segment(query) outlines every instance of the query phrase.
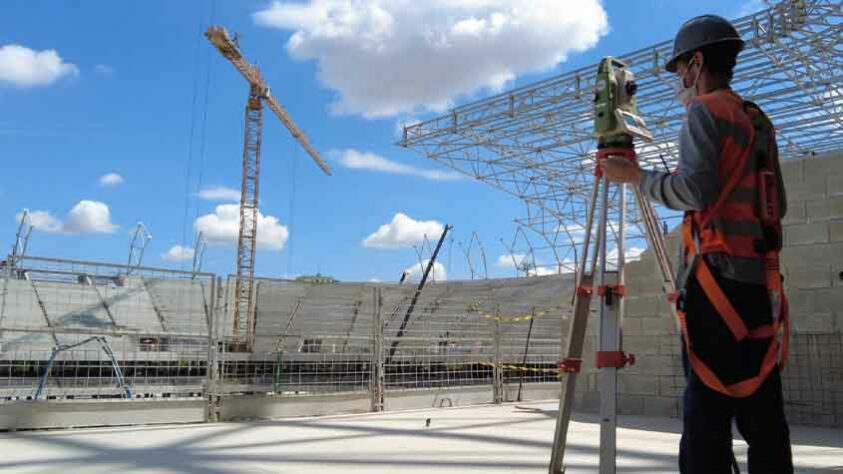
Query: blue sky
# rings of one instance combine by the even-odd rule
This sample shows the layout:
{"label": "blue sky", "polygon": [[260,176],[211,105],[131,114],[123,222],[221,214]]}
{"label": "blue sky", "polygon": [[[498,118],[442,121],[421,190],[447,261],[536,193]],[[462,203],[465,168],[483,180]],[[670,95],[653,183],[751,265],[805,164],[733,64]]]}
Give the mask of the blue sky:
{"label": "blue sky", "polygon": [[[259,64],[274,93],[335,171],[332,177],[324,176],[268,110],[264,118],[261,212],[276,219],[265,227],[276,231],[258,253],[258,274],[272,276],[324,273],[345,280],[394,280],[416,260],[412,235],[403,235],[396,227],[363,245],[365,240],[401,213],[409,217],[412,230],[437,228],[427,221],[454,224],[453,242],[441,257],[450,278],[468,278],[468,267],[457,245],[477,233],[486,248],[490,276],[512,276],[515,271],[495,264],[506,251],[499,239],[511,240],[516,228],[512,219],[524,213],[519,200],[469,179],[452,179],[445,168],[394,146],[398,121],[435,115],[438,98],[444,96],[454,105],[489,95],[490,78],[476,75],[486,67],[511,71],[500,79],[507,88],[594,63],[604,55],[618,55],[670,38],[685,19],[707,12],[734,18],[759,4],[717,0],[704,2],[653,0],[601,2],[608,22],[593,45],[588,42],[589,17],[572,27],[525,36],[525,43],[505,52],[480,40],[464,45],[464,54],[501,59],[466,65],[452,78],[424,65],[437,63],[410,32],[395,40],[399,50],[374,74],[386,83],[372,86],[368,51],[377,51],[383,10],[374,8],[359,42],[333,41],[314,13],[334,0],[273,4],[268,1],[193,1],[75,2],[6,0],[0,4],[0,153],[4,179],[0,180],[0,243],[12,244],[17,224],[15,215],[23,209],[45,211],[30,243],[30,254],[124,263],[135,223],[142,220],[153,235],[144,263],[185,269],[191,262],[166,260],[162,257],[176,244],[191,248],[198,217],[218,238],[207,248],[204,269],[223,274],[234,270],[234,245],[227,239],[224,213],[215,215],[216,206],[234,203],[202,199],[198,192],[216,185],[239,190],[244,102],[248,91],[246,83],[201,35],[211,21],[238,33],[246,57]],[[530,73],[548,58],[524,53],[517,48],[569,40],[572,44],[559,48],[568,58]],[[471,15],[471,11],[434,7],[443,0],[435,0],[414,19],[453,26],[454,15]],[[288,41],[297,30],[304,40],[289,48]],[[122,177],[102,184],[100,178],[112,172]],[[420,103],[413,103],[412,88],[417,86]],[[27,69],[26,60],[39,63],[35,69]],[[389,78],[403,86],[392,90]],[[40,54],[53,49],[57,58]]]}

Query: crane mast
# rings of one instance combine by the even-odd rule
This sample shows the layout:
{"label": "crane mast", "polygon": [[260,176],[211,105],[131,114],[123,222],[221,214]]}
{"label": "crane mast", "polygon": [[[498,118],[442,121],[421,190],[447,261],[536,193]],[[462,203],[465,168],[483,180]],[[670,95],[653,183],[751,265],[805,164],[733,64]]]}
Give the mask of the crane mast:
{"label": "crane mast", "polygon": [[256,321],[254,310],[254,276],[257,239],[257,221],[260,175],[260,163],[263,110],[257,88],[252,85],[245,110],[244,145],[243,152],[239,234],[238,234],[236,278],[235,282],[234,329],[235,344],[245,344],[247,348],[251,347]]}
{"label": "crane mast", "polygon": [[249,94],[245,109],[244,146],[243,151],[239,230],[237,252],[237,267],[234,296],[233,340],[232,351],[250,351],[253,345],[257,321],[255,310],[254,278],[258,227],[258,205],[259,201],[263,103],[269,107],[320,168],[329,176],[331,171],[284,108],[270,93],[270,89],[257,67],[247,62],[238,46],[222,26],[211,26],[205,34],[208,39],[217,49],[241,74],[249,84]]}

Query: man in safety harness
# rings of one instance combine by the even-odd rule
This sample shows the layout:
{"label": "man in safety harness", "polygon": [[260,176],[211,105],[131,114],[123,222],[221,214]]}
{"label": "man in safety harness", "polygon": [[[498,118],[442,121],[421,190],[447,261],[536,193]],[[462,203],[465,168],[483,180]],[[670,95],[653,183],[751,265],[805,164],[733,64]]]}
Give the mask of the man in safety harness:
{"label": "man in safety harness", "polygon": [[679,135],[679,163],[673,174],[641,170],[636,162],[621,158],[609,158],[602,164],[605,175],[612,181],[634,183],[650,199],[685,213],[682,228],[683,243],[674,299],[682,328],[683,358],[687,382],[683,403],[683,425],[679,461],[681,473],[729,473],[733,464],[732,419],[749,446],[748,459],[750,473],[793,473],[788,426],[784,414],[780,369],[787,352],[787,309],[779,267],[779,253],[782,244],[781,219],[786,211],[786,198],[778,160],[774,128],[764,113],[754,104],[745,101],[729,88],[737,56],[744,44],[735,28],[724,18],[706,14],[685,22],[675,37],[673,55],[664,68],[677,76],[677,97],[688,110]]}

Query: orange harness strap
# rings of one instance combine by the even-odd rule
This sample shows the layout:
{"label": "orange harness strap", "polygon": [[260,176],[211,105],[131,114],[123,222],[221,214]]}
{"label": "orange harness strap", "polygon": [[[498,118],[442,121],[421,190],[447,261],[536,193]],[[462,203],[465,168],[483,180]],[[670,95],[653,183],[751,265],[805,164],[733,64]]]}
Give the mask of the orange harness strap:
{"label": "orange harness strap", "polygon": [[695,274],[704,292],[723,320],[732,333],[735,339],[739,342],[746,338],[749,331],[741,318],[714,278],[710,270],[703,259],[699,259],[696,263],[697,267]]}
{"label": "orange harness strap", "polygon": [[[676,311],[681,326],[689,360],[694,371],[708,387],[725,395],[738,398],[749,396],[756,391],[779,362],[783,365],[789,349],[789,323],[788,306],[782,287],[777,253],[764,254],[766,285],[773,311],[773,323],[749,330],[720,286],[703,258],[704,254],[722,250],[723,243],[709,237],[701,245],[697,229],[705,229],[713,218],[719,214],[729,198],[747,172],[747,168],[754,146],[740,146],[732,152],[740,153],[734,164],[734,172],[731,172],[716,201],[712,207],[695,215],[687,215],[682,227],[683,237],[686,247],[685,257],[689,272],[694,274],[707,298],[723,320],[738,343],[746,339],[772,339],[757,375],[727,386],[694,352],[689,333],[686,314],[680,310]],[[749,144],[755,144],[755,126],[750,126],[747,131]],[[767,152],[771,157],[776,151],[768,148]],[[778,338],[780,330],[784,330],[780,344]],[[706,101],[710,107],[714,102]]]}
{"label": "orange harness strap", "polygon": [[[727,386],[720,379],[696,354],[689,346],[686,346],[690,362],[694,371],[707,386],[712,389],[725,395],[735,398],[743,398],[752,395],[761,385],[766,379],[777,364],[777,359],[778,345],[776,339],[773,339],[765,356],[758,374],[755,376]],[[777,321],[773,326],[779,326]],[[686,336],[686,345],[688,339]]]}
{"label": "orange harness strap", "polygon": [[[694,371],[708,387],[725,395],[737,398],[749,397],[757,390],[780,361],[783,367],[789,348],[789,311],[786,299],[780,287],[775,289],[780,295],[779,318],[769,325],[764,325],[750,331],[746,326],[729,300],[718,284],[703,258],[699,258],[695,263],[694,273],[703,291],[734,336],[738,343],[746,338],[753,339],[772,338],[757,375],[730,385],[725,385],[719,377],[694,352],[687,324],[687,318],[685,312],[677,309],[677,314],[683,334],[690,363]],[[778,266],[768,266],[767,272],[776,272],[775,276],[778,280]],[[696,253],[697,249],[693,248],[695,240],[690,238],[685,242],[690,242],[689,249]],[[784,331],[780,345],[777,337],[781,328]],[[689,222],[683,231],[690,235],[691,227]],[[773,281],[773,275],[768,275],[767,281]]]}
{"label": "orange harness strap", "polygon": [[697,264],[697,269],[695,274],[703,290],[709,300],[723,319],[737,341],[740,342],[745,338],[754,339],[762,339],[775,336],[775,330],[774,326],[770,324],[760,326],[752,330],[748,329],[728,298],[717,283],[705,261],[701,259]]}
{"label": "orange harness strap", "polygon": [[[685,331],[686,348],[692,368],[704,383],[710,388],[725,395],[735,398],[742,398],[752,395],[759,388],[779,362],[778,351],[779,345],[774,337],[771,342],[763,360],[758,375],[727,386],[720,379],[696,354],[689,343],[689,338]],[[784,335],[781,347],[781,355],[782,367],[787,354],[789,323],[785,312],[782,319],[782,324],[784,328]],[[684,321],[686,315],[679,310],[680,321]],[[773,324],[777,332],[779,328],[779,321]]]}
{"label": "orange harness strap", "polygon": [[784,368],[788,356],[789,350],[790,321],[789,318],[789,305],[786,297],[782,296],[782,310],[781,317],[783,332],[782,336],[781,349],[779,363],[780,367]]}

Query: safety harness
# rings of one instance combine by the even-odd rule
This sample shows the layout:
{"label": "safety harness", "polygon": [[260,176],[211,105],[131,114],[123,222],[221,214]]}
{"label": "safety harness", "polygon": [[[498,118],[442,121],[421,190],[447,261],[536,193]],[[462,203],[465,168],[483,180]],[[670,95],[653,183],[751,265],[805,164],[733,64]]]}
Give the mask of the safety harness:
{"label": "safety harness", "polygon": [[[757,375],[728,385],[695,353],[684,310],[680,307],[677,312],[691,366],[700,379],[710,388],[730,397],[740,398],[752,395],[777,365],[783,365],[787,356],[789,325],[787,300],[783,292],[779,261],[779,255],[782,245],[780,194],[778,177],[780,173],[774,129],[769,119],[755,104],[743,100],[731,91],[723,90],[701,96],[696,99],[704,103],[711,113],[721,136],[721,161],[719,170],[721,182],[725,182],[715,203],[703,211],[687,211],[682,224],[684,269],[677,282],[679,293],[672,298],[672,303],[682,296],[690,275],[695,277],[707,298],[723,320],[737,343],[749,339],[771,339]],[[736,257],[760,259],[763,263],[766,285],[773,311],[772,323],[749,329],[719,285],[703,256],[716,251]]]}

